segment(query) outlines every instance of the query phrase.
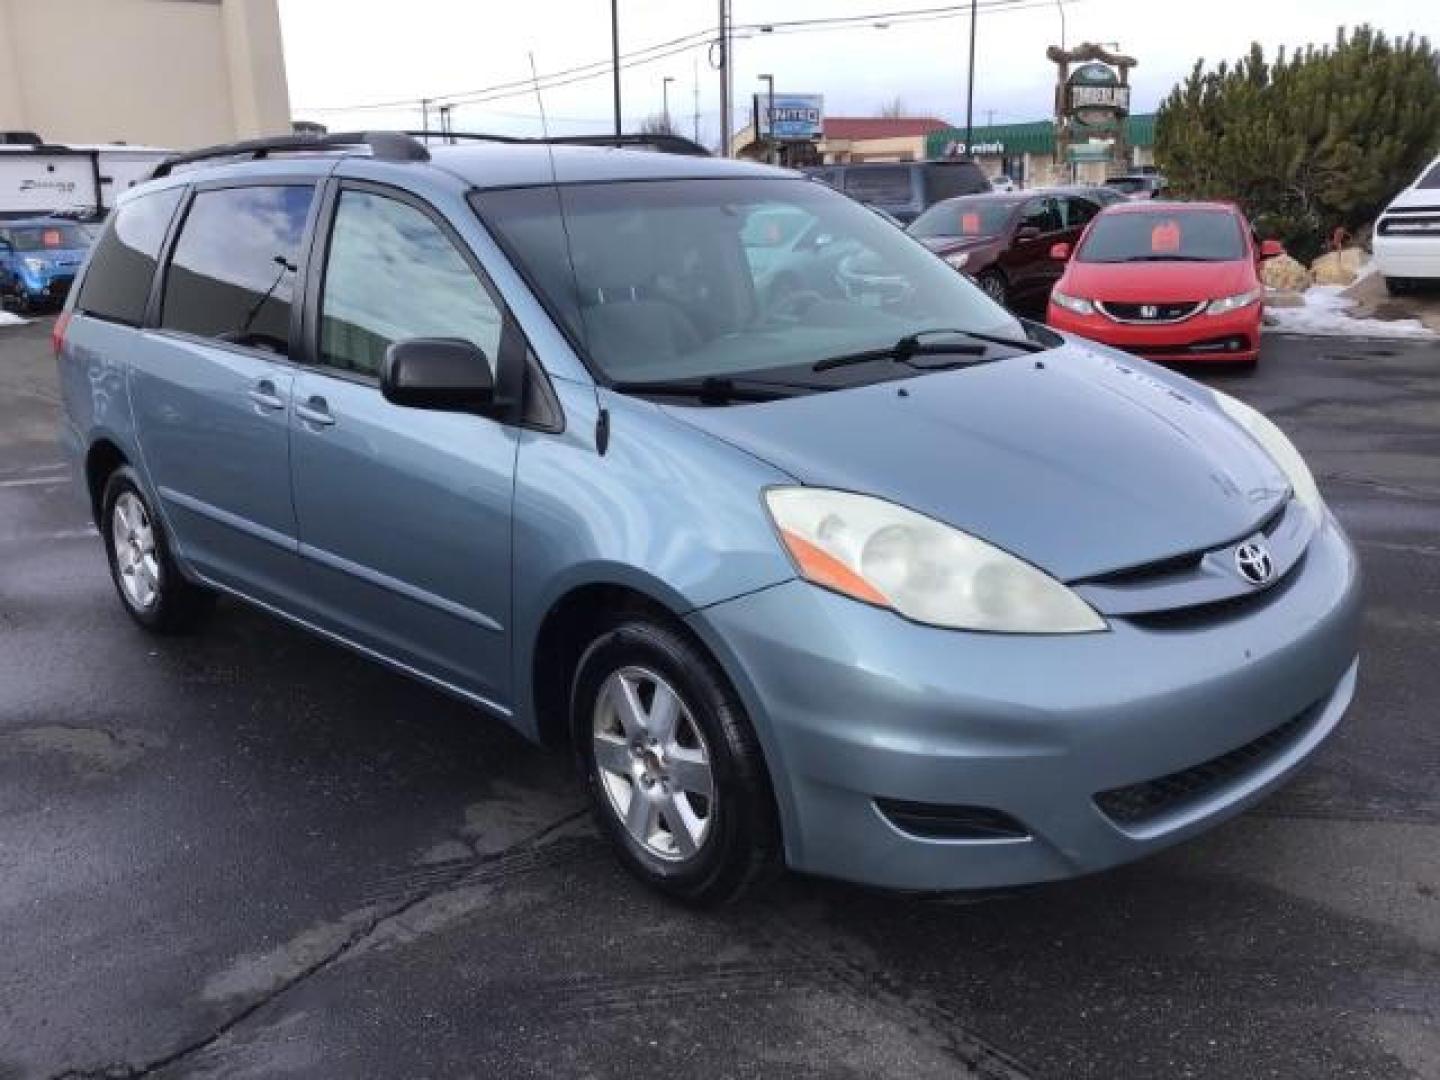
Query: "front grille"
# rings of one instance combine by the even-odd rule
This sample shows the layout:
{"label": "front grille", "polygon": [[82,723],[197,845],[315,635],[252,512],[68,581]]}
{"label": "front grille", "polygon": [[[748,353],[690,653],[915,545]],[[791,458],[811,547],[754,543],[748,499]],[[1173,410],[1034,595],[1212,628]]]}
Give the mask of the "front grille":
{"label": "front grille", "polygon": [[1396,215],[1383,217],[1378,226],[1378,234],[1386,236],[1414,235],[1423,236],[1440,236],[1440,214],[1430,213],[1401,216]]}
{"label": "front grille", "polygon": [[1164,323],[1181,321],[1197,313],[1204,305],[1204,301],[1178,301],[1146,303],[1126,303],[1107,301],[1097,301],[1096,306],[1106,315],[1115,321],[1135,323]]}
{"label": "front grille", "polygon": [[973,840],[1026,839],[1030,834],[1023,824],[1004,812],[989,807],[922,803],[882,798],[874,800],[883,815],[894,825],[903,831],[922,838]]}
{"label": "front grille", "polygon": [[1314,708],[1305,711],[1245,745],[1196,766],[1147,781],[1102,792],[1094,797],[1095,805],[1113,821],[1123,826],[1142,826],[1158,818],[1192,804],[1256,771],[1298,741],[1314,718]]}

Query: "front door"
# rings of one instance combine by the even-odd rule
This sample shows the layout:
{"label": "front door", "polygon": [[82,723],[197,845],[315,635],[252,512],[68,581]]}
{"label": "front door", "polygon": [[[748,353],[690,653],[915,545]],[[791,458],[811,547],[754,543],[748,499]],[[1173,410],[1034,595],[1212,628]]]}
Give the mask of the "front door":
{"label": "front door", "polygon": [[293,286],[302,239],[314,195],[314,185],[269,185],[199,189],[188,207],[166,271],[158,327],[146,331],[130,362],[130,395],[146,465],[171,528],[187,560],[207,577],[268,602],[288,606],[300,577],[289,469],[289,413],[293,371],[288,361]]}
{"label": "front door", "polygon": [[391,404],[381,396],[377,378],[386,349],[393,341],[418,337],[462,337],[481,347],[493,368],[499,355],[505,312],[463,243],[429,208],[401,194],[363,185],[346,185],[338,193],[320,290],[314,363],[297,374],[293,393],[292,474],[300,544],[312,609],[324,624],[348,639],[497,706],[508,702],[512,498],[518,430],[485,416],[410,409]]}

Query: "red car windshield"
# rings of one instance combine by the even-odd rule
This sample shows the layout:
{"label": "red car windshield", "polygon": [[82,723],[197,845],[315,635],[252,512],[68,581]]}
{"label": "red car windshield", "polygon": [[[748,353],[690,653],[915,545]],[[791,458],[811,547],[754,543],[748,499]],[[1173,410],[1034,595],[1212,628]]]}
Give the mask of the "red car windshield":
{"label": "red car windshield", "polygon": [[1146,261],[1192,261],[1203,262],[1236,261],[1245,258],[1245,247],[1239,222],[1234,214],[1221,210],[1191,210],[1170,208],[1141,212],[1103,213],[1095,219],[1076,256],[1079,261],[1089,263],[1116,263]]}
{"label": "red car windshield", "polygon": [[988,199],[981,197],[948,200],[934,205],[919,216],[907,230],[911,236],[921,239],[943,237],[994,236],[1003,232],[1017,205],[1016,201]]}

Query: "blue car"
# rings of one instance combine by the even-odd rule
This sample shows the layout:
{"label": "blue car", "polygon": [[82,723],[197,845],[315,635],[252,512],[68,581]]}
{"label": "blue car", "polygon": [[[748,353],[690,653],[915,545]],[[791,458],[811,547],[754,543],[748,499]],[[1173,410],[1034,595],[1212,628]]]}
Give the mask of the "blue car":
{"label": "blue car", "polygon": [[26,310],[49,305],[59,306],[65,299],[90,246],[89,236],[72,220],[42,217],[0,221],[0,295]]}
{"label": "blue car", "polygon": [[[1135,859],[1215,826],[1281,786],[1337,727],[1355,689],[1361,599],[1358,559],[1292,442],[1257,410],[1163,368],[1015,318],[902,231],[821,183],[756,164],[609,148],[499,141],[434,147],[391,133],[237,144],[176,159],[121,199],[56,327],[67,455],[100,533],[123,610],[146,631],[194,629],[221,595],[243,601],[441,690],[575,758],[618,858],[646,883],[691,903],[726,901],[784,868],[905,890],[967,889],[1066,878]],[[771,297],[757,288],[786,232],[825,239],[784,248],[802,288]]]}

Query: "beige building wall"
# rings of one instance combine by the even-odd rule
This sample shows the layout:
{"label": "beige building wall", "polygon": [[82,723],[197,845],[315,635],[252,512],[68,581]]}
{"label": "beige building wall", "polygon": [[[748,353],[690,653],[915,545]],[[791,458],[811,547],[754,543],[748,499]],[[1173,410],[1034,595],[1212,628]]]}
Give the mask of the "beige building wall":
{"label": "beige building wall", "polygon": [[289,134],[290,121],[277,0],[0,0],[0,130],[34,131],[49,142],[82,143],[125,141],[133,144],[185,148],[271,134]]}

